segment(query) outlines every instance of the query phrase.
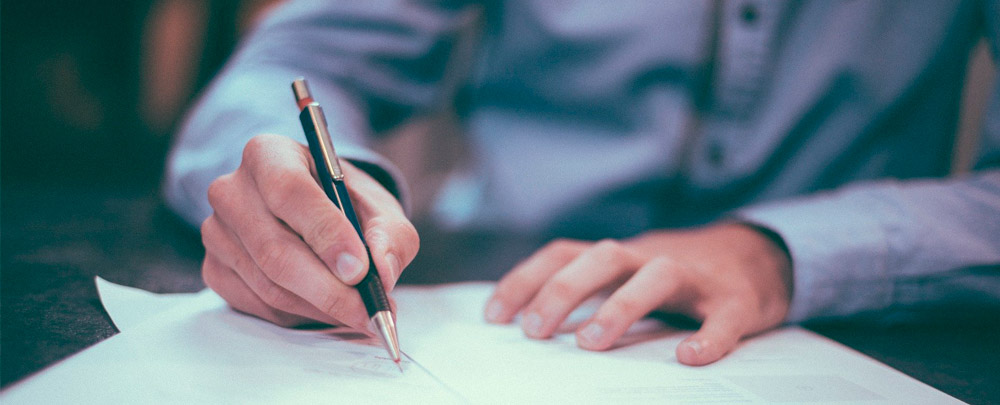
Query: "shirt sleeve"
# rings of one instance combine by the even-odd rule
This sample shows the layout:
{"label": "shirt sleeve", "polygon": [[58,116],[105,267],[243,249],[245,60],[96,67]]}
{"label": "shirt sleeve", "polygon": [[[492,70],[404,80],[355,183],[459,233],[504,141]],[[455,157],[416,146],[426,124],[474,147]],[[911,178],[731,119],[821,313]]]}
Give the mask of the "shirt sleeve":
{"label": "shirt sleeve", "polygon": [[887,181],[856,185],[832,192],[794,200],[747,208],[739,213],[742,220],[771,229],[780,235],[787,247],[793,263],[793,296],[787,322],[797,322],[814,319],[833,318],[878,311],[906,310],[934,303],[941,303],[997,307],[1000,303],[1000,228],[1000,170],[993,169],[952,180]]}
{"label": "shirt sleeve", "polygon": [[[793,263],[793,295],[787,322],[840,317],[875,312],[889,314],[934,306],[953,306],[1000,309],[1000,85],[998,81],[987,109],[976,166],[972,173],[950,179],[888,180],[859,184],[804,198],[749,207],[737,213],[740,220],[775,231],[786,244]],[[1000,60],[1000,1],[986,4],[986,30],[995,62]]]}
{"label": "shirt sleeve", "polygon": [[303,76],[309,80],[314,99],[323,105],[338,154],[370,173],[406,204],[405,185],[398,171],[390,162],[366,148],[371,135],[389,128],[412,116],[437,107],[442,101],[444,67],[472,10],[461,4],[388,1],[344,2],[312,0],[290,1],[272,11],[251,33],[201,97],[184,122],[167,161],[164,190],[168,205],[191,224],[198,224],[213,212],[207,200],[207,187],[218,176],[231,172],[239,166],[243,147],[250,138],[263,133],[281,134],[305,143],[290,85],[294,77]]}

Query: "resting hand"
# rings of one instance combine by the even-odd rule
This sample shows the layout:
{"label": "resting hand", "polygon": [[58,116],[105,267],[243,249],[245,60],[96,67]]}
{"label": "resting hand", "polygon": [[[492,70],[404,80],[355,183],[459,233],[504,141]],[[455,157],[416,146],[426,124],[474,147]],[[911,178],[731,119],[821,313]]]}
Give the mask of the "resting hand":
{"label": "resting hand", "polygon": [[563,240],[552,242],[527,259],[502,278],[486,308],[487,321],[508,324],[518,312],[522,312],[521,325],[526,335],[533,338],[549,338],[563,322],[570,312],[595,293],[609,288],[615,291],[576,332],[577,344],[586,350],[607,350],[635,322],[653,311],[680,313],[702,322],[698,331],[678,345],[676,353],[679,362],[690,365],[703,365],[716,361],[733,349],[740,339],[778,326],[786,315],[790,300],[791,270],[786,254],[763,234],[747,226],[738,224],[720,224],[692,230],[650,232],[629,240],[590,242]]}
{"label": "resting hand", "polygon": [[[209,186],[208,197],[215,212],[202,224],[201,231],[206,253],[202,268],[204,281],[234,308],[283,326],[319,322],[367,330],[369,322],[359,294],[352,286],[360,281],[368,271],[368,257],[356,232],[343,213],[328,199],[317,181],[308,148],[287,138],[274,135],[261,135],[250,140],[244,149],[242,163],[236,171],[218,178]],[[392,289],[402,270],[417,253],[419,242],[418,235],[395,198],[375,180],[346,161],[341,161],[347,183],[375,262],[386,289]]]}

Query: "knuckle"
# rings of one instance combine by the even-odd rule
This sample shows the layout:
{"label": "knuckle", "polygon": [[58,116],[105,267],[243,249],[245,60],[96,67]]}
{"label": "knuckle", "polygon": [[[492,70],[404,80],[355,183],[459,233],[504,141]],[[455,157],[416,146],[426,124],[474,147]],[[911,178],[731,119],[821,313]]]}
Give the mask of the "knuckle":
{"label": "knuckle", "polygon": [[611,239],[603,239],[594,244],[590,251],[595,257],[595,258],[604,262],[613,262],[623,259],[627,253],[626,252],[624,246],[618,241]]}
{"label": "knuckle", "polygon": [[658,279],[660,280],[673,278],[682,268],[677,263],[670,259],[665,257],[656,257],[648,262],[645,268],[648,271]]}
{"label": "knuckle", "polygon": [[286,290],[274,284],[268,284],[260,289],[259,298],[271,307],[282,311],[286,311],[291,308],[295,298]]}
{"label": "knuckle", "polygon": [[394,234],[399,236],[400,240],[405,244],[411,246],[419,246],[420,238],[415,226],[409,221],[402,220],[397,222],[393,228],[394,230]]}
{"label": "knuckle", "polygon": [[383,215],[376,215],[371,218],[367,220],[365,224],[367,229],[374,230],[380,228],[385,228],[390,221]]}
{"label": "knuckle", "polygon": [[569,239],[556,239],[551,242],[545,246],[541,251],[558,256],[565,256],[569,254],[575,250],[576,242]]}
{"label": "knuckle", "polygon": [[556,239],[546,244],[528,258],[524,263],[536,262],[547,263],[564,263],[570,261],[580,253],[580,242],[568,239]]}
{"label": "knuckle", "polygon": [[253,164],[260,158],[266,155],[274,142],[273,135],[257,135],[250,139],[246,144],[243,151],[243,162],[249,164]]}
{"label": "knuckle", "polygon": [[205,234],[211,232],[210,227],[213,226],[212,221],[214,221],[213,216],[214,218],[214,215],[210,215],[209,217],[202,221],[200,225],[199,230],[203,237],[203,239]]}
{"label": "knuckle", "polygon": [[404,219],[394,219],[378,217],[369,222],[369,230],[366,235],[371,246],[393,251],[404,256],[402,260],[412,260],[419,248],[420,239],[416,228],[408,221]]}
{"label": "knuckle", "polygon": [[513,275],[508,275],[498,281],[493,294],[495,297],[502,298],[509,297],[515,288],[511,287],[516,281],[513,279]]}
{"label": "knuckle", "polygon": [[256,271],[256,264],[252,261],[248,255],[242,254],[237,254],[232,260],[233,269],[238,273],[243,274],[251,274]]}
{"label": "knuckle", "polygon": [[522,268],[517,271],[509,273],[502,281],[498,289],[503,289],[503,291],[510,293],[514,293],[523,288],[532,284],[535,279],[530,270]]}
{"label": "knuckle", "polygon": [[290,250],[284,248],[281,244],[273,242],[265,242],[264,247],[260,255],[261,259],[258,263],[262,271],[273,281],[279,284],[287,278],[291,270],[291,263]]}
{"label": "knuckle", "polygon": [[329,246],[333,245],[336,240],[341,239],[345,231],[343,221],[337,221],[333,218],[328,218],[315,221],[310,224],[302,236],[309,245],[319,253],[324,252]]}
{"label": "knuckle", "polygon": [[215,229],[214,227],[218,225],[215,223],[214,214],[203,221],[200,227],[200,233],[202,241],[203,246],[208,250],[214,245],[215,237]]}
{"label": "knuckle", "polygon": [[230,193],[232,174],[228,174],[219,177],[212,181],[209,186],[207,192],[208,201],[213,208],[217,209],[225,203]]}
{"label": "knuckle", "polygon": [[567,301],[577,294],[577,288],[574,282],[565,277],[556,276],[551,279],[546,289],[548,296],[561,302]]}
{"label": "knuckle", "polygon": [[640,303],[633,299],[628,297],[620,297],[617,299],[607,301],[607,314],[606,318],[612,320],[632,316],[632,317],[639,316],[638,312],[642,311],[642,307]]}
{"label": "knuckle", "polygon": [[211,261],[207,259],[202,262],[202,270],[201,274],[203,281],[207,287],[215,291],[219,291],[218,273],[220,269],[211,262]]}
{"label": "knuckle", "polygon": [[408,243],[414,246],[419,246],[421,242],[420,236],[415,226],[411,223],[407,221],[403,234],[406,239]]}
{"label": "knuckle", "polygon": [[317,306],[317,309],[330,316],[334,319],[340,321],[344,320],[343,314],[344,316],[346,302],[345,298],[342,294],[330,293],[324,295]]}
{"label": "knuckle", "polygon": [[524,295],[527,291],[525,288],[528,284],[528,278],[523,275],[517,274],[510,274],[498,283],[495,289],[494,296],[502,300],[507,301],[513,300],[517,297]]}
{"label": "knuckle", "polygon": [[[383,215],[378,215],[366,221],[364,226],[366,234],[375,239],[373,242],[380,244],[388,244],[388,235],[394,234],[398,226],[397,222],[400,221],[393,220]],[[380,238],[385,240],[377,240]]]}

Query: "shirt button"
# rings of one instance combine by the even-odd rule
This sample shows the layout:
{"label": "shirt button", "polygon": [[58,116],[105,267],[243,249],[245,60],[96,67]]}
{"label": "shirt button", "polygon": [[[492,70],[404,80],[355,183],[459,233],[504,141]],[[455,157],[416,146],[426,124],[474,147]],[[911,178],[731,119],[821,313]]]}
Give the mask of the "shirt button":
{"label": "shirt button", "polygon": [[708,160],[710,164],[714,167],[718,167],[723,164],[725,159],[723,147],[720,143],[716,142],[711,142],[708,146]]}
{"label": "shirt button", "polygon": [[739,13],[742,20],[746,25],[753,25],[758,18],[759,14],[757,8],[752,4],[746,3],[742,5]]}

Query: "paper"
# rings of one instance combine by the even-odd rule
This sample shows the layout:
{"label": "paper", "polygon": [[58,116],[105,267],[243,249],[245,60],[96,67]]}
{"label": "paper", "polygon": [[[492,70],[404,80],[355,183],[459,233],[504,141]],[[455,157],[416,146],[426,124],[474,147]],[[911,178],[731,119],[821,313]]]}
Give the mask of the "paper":
{"label": "paper", "polygon": [[[157,308],[149,310],[155,317],[144,322],[122,322],[123,332],[5,391],[0,397],[1,403],[241,403],[314,403],[367,401],[378,403],[461,403],[461,399],[408,358],[401,363],[405,373],[400,373],[379,342],[354,332],[308,331],[282,328],[261,320],[234,312],[213,292],[190,295],[164,312]],[[128,289],[109,290],[105,284],[101,290],[102,299],[115,303],[113,319],[125,319],[140,312],[141,303],[120,304],[138,296]],[[163,302],[149,301],[153,306],[160,307]]]}
{"label": "paper", "polygon": [[95,282],[98,294],[102,304],[114,324],[119,331],[130,329],[149,319],[183,303],[190,301],[198,295],[211,295],[212,291],[205,289],[198,293],[188,293],[156,294],[137,288],[115,284],[100,277],[95,277]]}
{"label": "paper", "polygon": [[[581,403],[730,403],[737,402],[764,403],[954,403],[958,401],[903,374],[816,334],[797,328],[785,328],[753,339],[718,363],[698,368],[679,365],[674,357],[674,346],[691,332],[666,329],[655,321],[643,321],[633,327],[618,348],[604,352],[589,352],[577,348],[570,332],[545,341],[526,339],[516,326],[489,325],[481,321],[482,304],[493,289],[491,284],[475,283],[428,287],[401,287],[396,289],[400,342],[409,357],[404,363],[405,373],[400,374],[379,343],[348,333],[289,330],[232,311],[211,292],[183,296],[149,297],[109,285],[101,286],[101,297],[122,333],[1,393],[2,403],[192,402],[231,403],[313,402],[476,403],[572,402]],[[149,321],[123,320],[129,317],[141,317],[143,303],[159,299],[161,309],[146,311]],[[587,307],[572,318],[583,319]]]}
{"label": "paper", "polygon": [[[538,341],[525,338],[518,327],[490,325],[480,321],[482,306],[493,288],[483,283],[423,288],[425,314],[418,330],[408,330],[404,347],[439,379],[446,382],[468,400],[479,403],[610,403],[729,403],[740,402],[763,403],[785,402],[798,403],[877,403],[940,404],[960,402],[893,369],[828,339],[800,328],[784,328],[750,340],[722,360],[706,367],[690,367],[678,364],[674,352],[676,345],[693,332],[667,329],[655,321],[645,320],[634,325],[613,351],[591,352],[577,348],[572,330],[596,308],[595,301],[571,315],[565,333],[548,340]],[[401,320],[405,301],[399,297]]]}

